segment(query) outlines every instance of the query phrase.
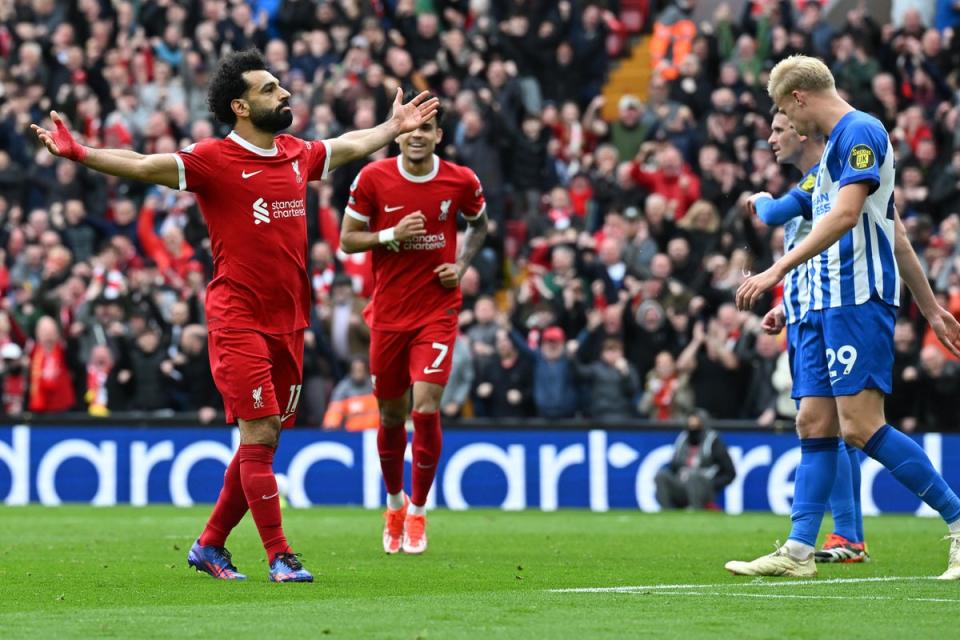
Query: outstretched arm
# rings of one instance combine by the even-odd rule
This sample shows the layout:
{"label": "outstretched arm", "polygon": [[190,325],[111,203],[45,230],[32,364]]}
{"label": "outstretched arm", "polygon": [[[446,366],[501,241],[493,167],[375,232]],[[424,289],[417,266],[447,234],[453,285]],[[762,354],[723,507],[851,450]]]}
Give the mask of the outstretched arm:
{"label": "outstretched arm", "polygon": [[368,156],[391,142],[399,135],[416,129],[435,115],[440,101],[436,98],[427,99],[430,92],[422,92],[406,104],[402,104],[403,90],[398,88],[390,119],[376,127],[347,133],[328,141],[331,151],[329,170],[333,170],[340,166]]}
{"label": "outstretched arm", "polygon": [[802,215],[802,208],[796,198],[788,193],[775,199],[767,193],[761,192],[750,197],[747,202],[747,207],[754,209],[759,218],[768,226],[778,226],[784,224],[793,218]]}
{"label": "outstretched arm", "polygon": [[813,229],[810,234],[791,251],[778,260],[781,277],[800,264],[825,250],[837,242],[846,233],[856,226],[862,213],[864,204],[869,193],[869,185],[865,183],[854,183],[842,187],[839,192],[836,205]]}
{"label": "outstretched arm", "polygon": [[869,184],[862,182],[846,184],[840,189],[836,204],[813,228],[809,235],[792,250],[779,259],[774,265],[765,271],[749,278],[741,285],[736,295],[738,309],[751,309],[764,293],[783,279],[790,270],[833,245],[847,232],[857,224],[862,213],[864,203],[869,193]]}
{"label": "outstretched arm", "polygon": [[40,140],[51,154],[81,163],[85,166],[99,172],[127,179],[133,179],[169,187],[175,189],[179,187],[179,174],[178,165],[173,154],[158,154],[144,155],[130,150],[116,149],[97,149],[79,145],[57,112],[50,112],[55,127],[52,132],[34,124],[30,125]]}

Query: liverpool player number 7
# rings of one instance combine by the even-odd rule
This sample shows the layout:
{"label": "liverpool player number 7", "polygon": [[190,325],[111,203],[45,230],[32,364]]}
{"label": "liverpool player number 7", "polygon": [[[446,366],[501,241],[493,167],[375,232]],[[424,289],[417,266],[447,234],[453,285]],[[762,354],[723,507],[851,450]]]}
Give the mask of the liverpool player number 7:
{"label": "liverpool player number 7", "polygon": [[390,143],[397,135],[414,130],[433,119],[438,103],[425,92],[404,103],[398,90],[391,119],[375,128],[352,132],[333,140],[305,141],[280,132],[291,126],[290,94],[269,71],[259,51],[251,50],[224,56],[208,88],[208,106],[218,120],[234,129],[225,139],[205,139],[172,154],[143,155],[129,150],[87,148],[76,141],[58,114],[51,113],[52,129],[31,125],[49,152],[103,173],[194,192],[209,231],[215,269],[206,297],[211,367],[215,382],[223,398],[228,421],[239,423],[241,445],[226,471],[223,488],[205,529],[188,554],[188,564],[218,579],[243,579],[224,546],[228,535],[249,509],[267,553],[270,579],[276,582],[309,582],[314,579],[288,545],[282,528],[278,488],[272,463],[281,428],[294,422],[302,386],[303,335],[309,323],[310,287],[305,258],[307,251],[306,182],[321,179],[337,167],[370,154]]}
{"label": "liverpool player number 7", "polygon": [[[488,225],[482,188],[473,171],[438,158],[433,152],[443,136],[439,112],[397,138],[401,153],[398,157],[381,160],[366,166],[354,180],[341,232],[341,248],[348,253],[372,250],[375,289],[364,316],[371,329],[370,366],[381,419],[377,440],[387,498],[383,544],[385,552],[423,553],[427,546],[425,510],[427,496],[436,473],[442,445],[439,410],[443,388],[448,382],[461,302],[459,280],[484,243]],[[412,384],[413,427],[411,497],[403,492],[404,456],[407,444],[406,417],[410,409],[409,391]],[[457,253],[457,214],[462,214],[468,225],[462,249]]]}

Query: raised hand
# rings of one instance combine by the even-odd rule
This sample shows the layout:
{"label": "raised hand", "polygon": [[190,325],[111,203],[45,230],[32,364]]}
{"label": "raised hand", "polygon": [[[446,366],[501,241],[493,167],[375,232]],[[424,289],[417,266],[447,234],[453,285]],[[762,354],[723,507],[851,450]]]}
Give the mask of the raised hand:
{"label": "raised hand", "polygon": [[403,90],[398,87],[391,119],[400,133],[405,133],[416,129],[436,115],[439,104],[438,98],[429,98],[430,93],[426,91],[421,93],[405,104],[402,102],[403,96]]}
{"label": "raised hand", "polygon": [[55,127],[54,131],[49,131],[35,124],[31,124],[31,128],[37,135],[40,140],[52,155],[79,162],[83,161],[87,154],[87,149],[77,142],[56,111],[51,111],[50,115]]}

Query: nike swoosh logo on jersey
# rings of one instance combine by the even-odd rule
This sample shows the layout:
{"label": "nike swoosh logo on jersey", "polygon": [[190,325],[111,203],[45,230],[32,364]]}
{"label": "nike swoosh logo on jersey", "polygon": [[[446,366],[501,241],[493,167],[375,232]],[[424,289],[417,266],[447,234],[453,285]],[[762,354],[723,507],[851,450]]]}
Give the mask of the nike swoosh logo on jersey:
{"label": "nike swoosh logo on jersey", "polygon": [[262,172],[264,170],[253,171],[255,172],[248,173],[244,170],[241,174],[242,179],[247,179],[256,175]]}
{"label": "nike swoosh logo on jersey", "polygon": [[274,498],[278,496],[279,494],[279,489],[277,492],[269,496],[261,496],[262,500],[269,500]]}
{"label": "nike swoosh logo on jersey", "polygon": [[442,368],[438,368],[434,369],[434,368],[425,367],[423,370],[424,374],[431,374],[441,372],[444,370]]}
{"label": "nike swoosh logo on jersey", "polygon": [[384,207],[384,211],[388,213],[399,210],[404,208],[404,204],[399,206],[386,206]]}

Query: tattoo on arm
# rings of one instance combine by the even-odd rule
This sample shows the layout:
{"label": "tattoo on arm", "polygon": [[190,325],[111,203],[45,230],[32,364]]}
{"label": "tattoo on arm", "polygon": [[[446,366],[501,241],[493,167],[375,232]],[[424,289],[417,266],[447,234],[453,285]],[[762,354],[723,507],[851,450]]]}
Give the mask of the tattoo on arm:
{"label": "tattoo on arm", "polygon": [[464,244],[457,262],[458,275],[462,277],[465,272],[484,245],[487,234],[488,221],[487,214],[484,212],[480,217],[472,221],[468,221],[468,226],[464,240]]}

